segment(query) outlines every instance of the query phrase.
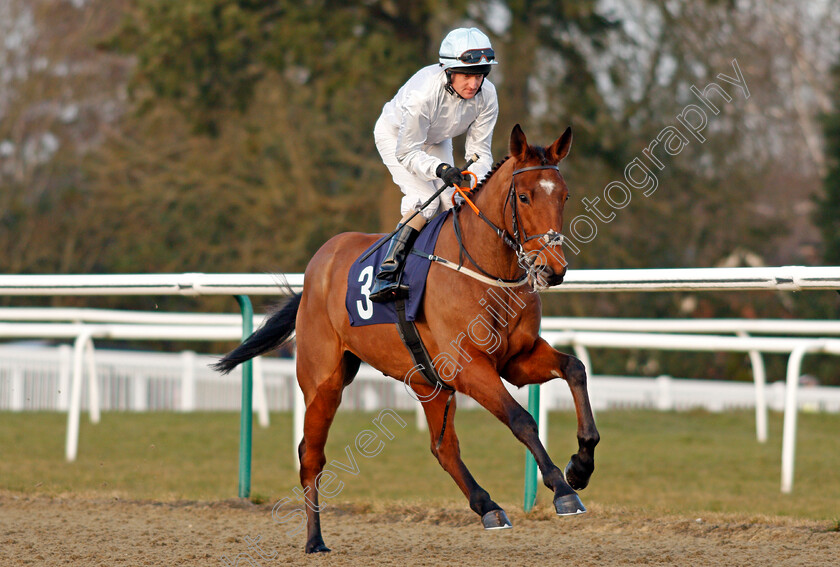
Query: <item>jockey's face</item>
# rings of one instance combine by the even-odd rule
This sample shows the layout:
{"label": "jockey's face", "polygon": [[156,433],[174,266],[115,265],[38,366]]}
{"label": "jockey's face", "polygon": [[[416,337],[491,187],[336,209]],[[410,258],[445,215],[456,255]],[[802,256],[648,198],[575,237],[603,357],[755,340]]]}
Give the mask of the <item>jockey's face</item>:
{"label": "jockey's face", "polygon": [[464,99],[470,99],[474,97],[483,83],[484,75],[480,74],[466,74],[454,72],[451,75],[451,84],[453,89]]}

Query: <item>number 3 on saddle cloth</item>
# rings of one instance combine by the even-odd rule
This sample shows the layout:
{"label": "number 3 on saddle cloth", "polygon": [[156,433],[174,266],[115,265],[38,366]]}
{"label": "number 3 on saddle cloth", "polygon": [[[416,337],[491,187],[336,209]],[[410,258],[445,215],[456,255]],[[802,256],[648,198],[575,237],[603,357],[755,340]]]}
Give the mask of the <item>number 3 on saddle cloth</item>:
{"label": "number 3 on saddle cloth", "polygon": [[[370,301],[369,295],[374,283],[374,278],[389,246],[383,245],[372,255],[363,262],[355,261],[349,270],[347,292],[345,302],[351,326],[361,326],[386,323],[393,324],[398,323],[398,316],[393,302],[377,303]],[[422,303],[426,280],[431,260],[413,253],[407,255],[402,279],[409,285],[409,295],[406,301],[406,321],[414,321]],[[413,248],[419,252],[433,254],[438,235],[449,211],[435,216],[424,228],[415,241]],[[379,242],[368,248],[365,252]]]}

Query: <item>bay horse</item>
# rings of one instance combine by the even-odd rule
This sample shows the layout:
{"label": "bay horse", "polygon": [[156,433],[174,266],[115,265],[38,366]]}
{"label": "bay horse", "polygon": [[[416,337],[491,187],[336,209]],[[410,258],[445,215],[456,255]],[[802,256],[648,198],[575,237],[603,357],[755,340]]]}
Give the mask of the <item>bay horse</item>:
{"label": "bay horse", "polygon": [[[415,322],[431,358],[446,352],[457,371],[446,382],[458,392],[468,395],[504,423],[534,456],[546,486],[553,491],[555,509],[559,516],[586,512],[575,491],[585,488],[594,469],[594,449],[599,440],[588,396],[585,367],[577,358],[557,351],[540,337],[541,301],[537,289],[561,283],[567,267],[561,247],[564,205],[570,194],[557,166],[569,152],[572,140],[570,127],[548,148],[529,145],[521,128],[517,124],[510,135],[510,155],[496,165],[468,195],[482,216],[464,207],[456,207],[445,221],[434,249],[435,255],[451,263],[431,262],[422,307]],[[351,327],[345,304],[349,266],[382,235],[343,233],[332,238],[317,251],[306,268],[304,288],[264,322],[263,326],[214,366],[219,371],[228,372],[240,363],[281,346],[295,332],[297,345],[297,379],[305,400],[304,438],[299,446],[300,481],[308,500],[306,553],[328,551],[321,534],[317,480],[326,462],[324,446],[345,387],[353,381],[362,360],[390,377],[405,381],[421,401],[429,427],[432,453],[457,484],[487,529],[512,527],[504,511],[475,480],[462,461],[454,422],[455,404],[425,381],[418,371],[410,374],[414,365],[393,324]],[[578,448],[563,472],[553,463],[539,439],[535,419],[510,395],[501,378],[518,387],[543,383],[560,376],[566,380],[576,407]],[[469,260],[462,266],[493,277],[469,277],[451,268],[463,257]],[[485,327],[481,341],[464,334],[479,317]],[[495,288],[497,301],[491,314],[482,295]],[[503,291],[487,283],[508,284]],[[482,339],[494,336],[492,346]]]}

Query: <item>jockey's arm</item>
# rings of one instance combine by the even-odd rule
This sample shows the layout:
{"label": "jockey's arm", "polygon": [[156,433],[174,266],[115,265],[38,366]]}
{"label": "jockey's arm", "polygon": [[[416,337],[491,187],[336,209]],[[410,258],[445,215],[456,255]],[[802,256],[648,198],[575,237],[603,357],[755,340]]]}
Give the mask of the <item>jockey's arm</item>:
{"label": "jockey's arm", "polygon": [[441,160],[430,155],[422,150],[431,124],[429,114],[423,107],[419,106],[406,108],[402,115],[402,119],[400,124],[395,154],[398,161],[407,169],[419,178],[425,181],[437,179],[436,170]]}
{"label": "jockey's arm", "polygon": [[479,160],[469,168],[480,181],[492,167],[493,163],[491,150],[492,136],[498,116],[498,105],[495,90],[485,82],[486,91],[482,94],[488,99],[488,103],[468,129],[465,142],[465,160],[475,154],[479,155]]}

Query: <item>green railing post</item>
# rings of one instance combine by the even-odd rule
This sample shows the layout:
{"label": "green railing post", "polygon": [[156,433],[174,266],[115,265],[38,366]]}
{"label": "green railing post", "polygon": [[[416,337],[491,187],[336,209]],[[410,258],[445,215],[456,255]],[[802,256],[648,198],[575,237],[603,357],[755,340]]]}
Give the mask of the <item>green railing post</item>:
{"label": "green railing post", "polygon": [[[252,442],[253,380],[252,361],[248,360],[242,364],[241,414],[240,419],[239,481],[238,494],[239,498],[248,498],[250,494]],[[243,340],[247,339],[253,332],[253,309],[249,297],[245,295],[236,295],[235,297],[240,307],[242,318],[242,332]]]}
{"label": "green railing post", "polygon": [[[537,464],[531,452],[526,447],[525,487],[524,488],[524,508],[525,512],[529,512],[535,505],[537,485]],[[539,427],[540,390],[540,386],[536,384],[529,385],[528,410],[532,416]]]}

